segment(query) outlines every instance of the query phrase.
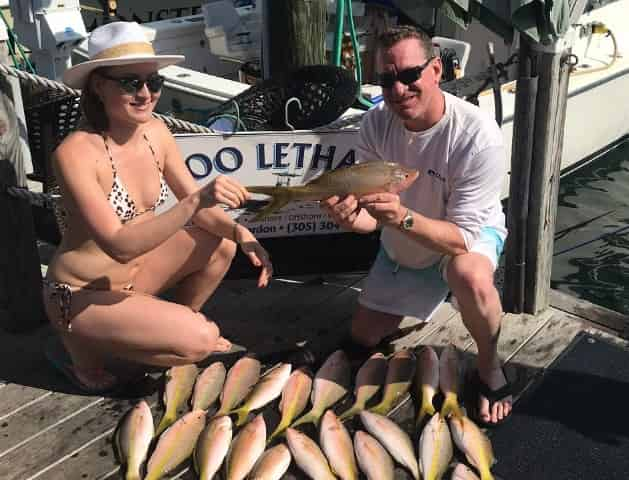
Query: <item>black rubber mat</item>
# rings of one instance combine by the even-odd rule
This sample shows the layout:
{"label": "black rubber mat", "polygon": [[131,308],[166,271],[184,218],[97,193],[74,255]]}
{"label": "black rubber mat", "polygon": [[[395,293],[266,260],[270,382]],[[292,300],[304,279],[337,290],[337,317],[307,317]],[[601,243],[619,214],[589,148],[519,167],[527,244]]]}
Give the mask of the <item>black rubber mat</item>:
{"label": "black rubber mat", "polygon": [[497,460],[493,470],[498,476],[510,480],[596,480],[629,479],[629,350],[585,334],[579,334],[562,355],[556,359],[539,381],[515,407],[511,420],[490,434]]}

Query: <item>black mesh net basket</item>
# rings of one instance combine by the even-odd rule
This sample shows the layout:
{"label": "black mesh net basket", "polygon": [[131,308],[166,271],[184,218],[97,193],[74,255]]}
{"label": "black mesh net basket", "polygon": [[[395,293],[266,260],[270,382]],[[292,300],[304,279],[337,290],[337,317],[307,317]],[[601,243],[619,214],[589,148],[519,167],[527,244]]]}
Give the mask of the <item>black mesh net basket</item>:
{"label": "black mesh net basket", "polygon": [[223,103],[209,114],[208,125],[211,129],[220,118],[227,118],[235,124],[235,130],[266,131],[270,130],[283,131],[295,129],[311,129],[325,125],[335,120],[352,105],[356,97],[358,86],[353,73],[343,68],[329,65],[315,65],[298,68],[280,79],[275,78],[269,79],[251,87],[239,95]]}

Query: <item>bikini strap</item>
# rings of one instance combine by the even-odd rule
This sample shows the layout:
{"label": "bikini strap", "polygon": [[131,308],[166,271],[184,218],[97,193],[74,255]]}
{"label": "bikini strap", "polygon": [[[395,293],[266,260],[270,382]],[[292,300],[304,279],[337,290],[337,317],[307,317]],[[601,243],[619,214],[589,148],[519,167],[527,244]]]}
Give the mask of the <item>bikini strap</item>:
{"label": "bikini strap", "polygon": [[160,173],[162,173],[162,169],[157,158],[155,151],[153,147],[146,134],[147,133],[143,133],[143,137],[147,143],[148,146],[152,154],[153,158],[154,161]]}
{"label": "bikini strap", "polygon": [[106,140],[106,137],[104,133],[102,136],[107,155],[108,155],[112,169],[114,176],[118,175],[117,174],[117,171],[110,148]]}

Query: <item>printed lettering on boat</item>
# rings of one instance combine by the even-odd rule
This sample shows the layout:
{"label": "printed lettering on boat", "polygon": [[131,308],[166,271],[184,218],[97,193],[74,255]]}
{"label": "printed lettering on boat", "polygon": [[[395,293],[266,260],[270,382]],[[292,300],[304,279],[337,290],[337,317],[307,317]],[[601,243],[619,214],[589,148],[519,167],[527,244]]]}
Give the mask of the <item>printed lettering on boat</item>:
{"label": "printed lettering on boat", "polygon": [[[229,135],[219,134],[200,134],[175,136],[187,167],[200,186],[210,181],[218,175],[231,175],[245,186],[259,185],[300,185],[308,182],[324,172],[355,164],[355,146],[359,136],[357,128],[326,132],[246,132]],[[232,216],[245,225],[259,238],[263,238],[342,233],[341,228],[324,212],[320,209],[317,202],[293,202],[278,212],[258,222],[250,221],[255,213],[244,210],[228,211]],[[162,212],[174,204],[174,195],[170,195],[168,202],[160,208]],[[261,203],[267,197],[255,195],[253,199]]]}

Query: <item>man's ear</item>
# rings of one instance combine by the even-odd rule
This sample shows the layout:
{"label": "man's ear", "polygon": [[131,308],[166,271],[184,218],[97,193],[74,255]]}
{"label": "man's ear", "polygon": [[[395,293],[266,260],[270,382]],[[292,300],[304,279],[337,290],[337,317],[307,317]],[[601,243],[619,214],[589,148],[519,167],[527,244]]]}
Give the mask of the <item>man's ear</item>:
{"label": "man's ear", "polygon": [[429,68],[431,69],[435,77],[437,84],[440,82],[442,76],[443,68],[440,56],[436,56],[432,61]]}

